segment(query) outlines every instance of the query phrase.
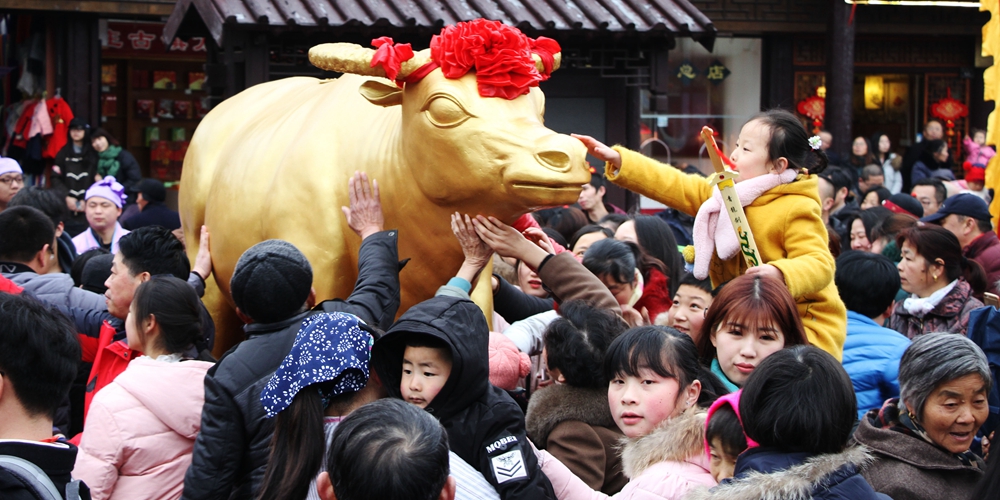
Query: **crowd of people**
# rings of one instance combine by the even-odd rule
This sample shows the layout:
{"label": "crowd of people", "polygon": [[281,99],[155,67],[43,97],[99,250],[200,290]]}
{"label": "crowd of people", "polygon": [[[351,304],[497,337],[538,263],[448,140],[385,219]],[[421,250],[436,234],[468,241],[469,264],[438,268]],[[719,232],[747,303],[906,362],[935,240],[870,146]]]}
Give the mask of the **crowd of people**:
{"label": "crowd of people", "polygon": [[[451,228],[465,259],[434,296],[401,312],[397,238],[410,228],[387,228],[378,190],[363,172],[351,176],[345,218],[359,243],[356,285],[349,296],[317,302],[312,264],[292,242],[271,239],[252,246],[237,261],[228,287],[246,338],[215,359],[215,325],[200,299],[212,274],[211,228],[202,227],[193,263],[167,207],[162,184],[132,176],[129,158],[108,134],[74,121],[53,188],[24,187],[17,162],[0,160],[0,498],[478,499],[976,499],[1000,497],[1000,461],[988,454],[998,416],[990,347],[970,338],[975,318],[992,317],[983,302],[1000,287],[1000,246],[981,187],[939,179],[948,164],[929,122],[919,154],[894,155],[886,135],[855,139],[850,156],[829,158],[823,147],[830,137],[811,138],[794,114],[771,109],[746,122],[729,158],[741,175],[735,189],[763,262],[746,263],[723,199],[706,179],[587,136],[576,136],[604,165],[581,190],[578,206],[542,210],[509,222],[478,214],[452,214]],[[631,216],[606,201],[607,181],[670,206],[665,214]],[[472,302],[473,291],[492,292],[492,311]],[[977,148],[970,162],[990,154]],[[968,141],[983,149],[979,133]]]}

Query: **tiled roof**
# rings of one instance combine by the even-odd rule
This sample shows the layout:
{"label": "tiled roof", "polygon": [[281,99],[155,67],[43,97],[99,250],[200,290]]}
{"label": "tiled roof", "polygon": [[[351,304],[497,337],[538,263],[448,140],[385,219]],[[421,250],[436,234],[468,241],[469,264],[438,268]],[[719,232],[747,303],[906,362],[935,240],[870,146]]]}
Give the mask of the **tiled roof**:
{"label": "tiled roof", "polygon": [[692,37],[710,45],[716,30],[711,21],[687,0],[410,0],[388,1],[366,0],[178,0],[164,31],[164,38],[170,41],[176,33],[189,9],[193,6],[217,42],[221,43],[224,24],[268,26],[295,26],[320,28],[346,26],[424,27],[433,28],[479,18],[499,20],[507,24],[531,31],[574,31],[581,30],[597,32],[662,32]]}

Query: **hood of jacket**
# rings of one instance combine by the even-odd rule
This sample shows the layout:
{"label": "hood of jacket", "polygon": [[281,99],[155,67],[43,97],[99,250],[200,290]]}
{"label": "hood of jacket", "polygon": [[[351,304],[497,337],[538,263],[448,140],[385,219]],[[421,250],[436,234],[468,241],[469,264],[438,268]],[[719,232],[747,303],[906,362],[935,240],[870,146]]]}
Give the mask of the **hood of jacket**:
{"label": "hood of jacket", "polygon": [[637,438],[625,438],[621,440],[622,450],[621,457],[624,474],[631,479],[637,478],[652,465],[665,461],[681,462],[704,454],[705,419],[708,413],[701,409],[690,409],[673,418],[663,421],[647,435]]}
{"label": "hood of jacket", "polygon": [[119,385],[165,424],[180,435],[193,440],[197,437],[201,421],[201,409],[204,404],[204,378],[212,363],[193,360],[169,363],[155,360],[143,355],[133,360],[128,367],[114,382]]}
{"label": "hood of jacket", "polygon": [[617,430],[610,408],[606,389],[579,388],[563,384],[556,384],[539,390],[533,394],[529,400],[527,412],[525,416],[528,436],[541,448],[547,447],[547,439],[552,430],[561,423],[567,421],[579,421],[592,426],[606,427]]}
{"label": "hood of jacket", "polygon": [[[737,460],[736,478],[727,480],[710,490],[699,489],[686,496],[684,500],[808,500],[813,498],[813,492],[820,488],[829,489],[846,480],[857,475],[857,471],[872,462],[873,458],[865,447],[851,447],[840,453],[815,455],[811,456],[804,453],[782,453],[772,449],[758,448],[749,450]],[[748,471],[741,475],[742,470]]]}
{"label": "hood of jacket", "polygon": [[435,337],[449,346],[452,356],[452,367],[447,381],[435,398],[427,405],[426,410],[442,421],[453,416],[484,396],[490,385],[489,380],[488,351],[489,329],[482,311],[476,304],[466,299],[444,296],[437,296],[413,306],[392,325],[384,336],[375,343],[372,350],[372,364],[390,396],[397,398],[401,397],[400,387],[403,355],[405,350],[407,334],[419,333]]}

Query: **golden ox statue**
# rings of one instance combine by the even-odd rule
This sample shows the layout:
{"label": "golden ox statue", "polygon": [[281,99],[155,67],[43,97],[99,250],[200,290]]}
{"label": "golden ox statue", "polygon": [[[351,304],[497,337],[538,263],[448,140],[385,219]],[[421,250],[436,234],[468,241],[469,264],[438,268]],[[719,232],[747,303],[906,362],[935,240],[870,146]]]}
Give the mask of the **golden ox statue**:
{"label": "golden ox statue", "polygon": [[[359,240],[349,228],[339,207],[348,205],[347,179],[358,169],[379,182],[387,229],[399,229],[399,257],[412,259],[401,274],[402,300],[400,312],[429,297],[456,272],[464,256],[450,230],[450,212],[492,215],[510,224],[528,210],[576,202],[581,186],[590,180],[582,143],[543,126],[544,95],[537,87],[514,99],[480,96],[474,71],[455,79],[446,78],[439,68],[400,89],[385,77],[384,69],[371,66],[374,50],[341,43],[316,46],[308,54],[313,65],[346,74],[338,79],[289,78],[254,86],[221,103],[200,122],[185,158],[179,202],[185,235],[193,259],[202,223],[210,228],[214,278],[209,280],[205,301],[218,326],[217,354],[243,339],[229,293],[229,282],[238,258],[249,247],[271,237],[290,241],[303,251],[312,263],[317,300],[349,296],[356,280]],[[397,82],[430,61],[428,48],[402,64]]]}

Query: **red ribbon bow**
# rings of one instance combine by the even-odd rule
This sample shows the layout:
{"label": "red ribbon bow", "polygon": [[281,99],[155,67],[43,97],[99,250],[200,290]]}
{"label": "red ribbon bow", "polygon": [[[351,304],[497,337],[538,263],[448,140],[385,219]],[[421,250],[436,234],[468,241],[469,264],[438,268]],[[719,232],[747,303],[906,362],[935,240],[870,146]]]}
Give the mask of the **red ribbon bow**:
{"label": "red ribbon bow", "polygon": [[410,44],[395,44],[391,37],[384,36],[372,40],[372,45],[377,48],[371,62],[371,67],[381,66],[390,80],[395,80],[400,70],[402,63],[414,57],[414,53]]}

